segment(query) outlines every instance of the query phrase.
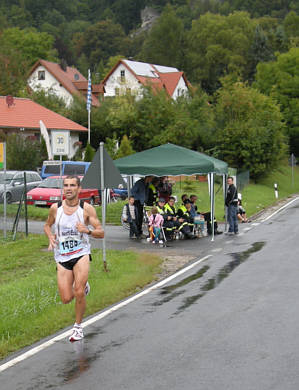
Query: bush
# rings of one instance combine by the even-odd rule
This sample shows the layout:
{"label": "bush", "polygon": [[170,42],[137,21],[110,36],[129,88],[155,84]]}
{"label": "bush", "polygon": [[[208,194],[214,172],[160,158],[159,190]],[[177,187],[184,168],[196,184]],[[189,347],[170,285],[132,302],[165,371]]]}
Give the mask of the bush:
{"label": "bush", "polygon": [[17,170],[35,170],[42,165],[43,161],[48,159],[48,157],[44,142],[40,142],[40,141],[32,137],[27,137],[23,135],[14,134],[7,136],[7,168]]}

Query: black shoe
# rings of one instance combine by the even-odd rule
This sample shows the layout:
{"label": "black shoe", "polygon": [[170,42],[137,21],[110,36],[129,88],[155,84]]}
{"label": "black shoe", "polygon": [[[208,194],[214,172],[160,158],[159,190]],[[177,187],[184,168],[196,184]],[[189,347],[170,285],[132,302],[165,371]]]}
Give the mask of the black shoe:
{"label": "black shoe", "polygon": [[214,232],[216,233],[214,234],[218,235],[223,234],[223,232],[218,230]]}

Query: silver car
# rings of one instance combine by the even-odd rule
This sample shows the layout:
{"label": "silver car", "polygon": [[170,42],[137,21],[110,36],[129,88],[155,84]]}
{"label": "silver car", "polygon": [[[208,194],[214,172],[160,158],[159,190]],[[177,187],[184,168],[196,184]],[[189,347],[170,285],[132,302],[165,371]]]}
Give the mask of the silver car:
{"label": "silver car", "polygon": [[[11,203],[20,200],[24,189],[24,172],[26,173],[27,192],[32,189],[38,186],[42,181],[42,180],[38,173],[34,171],[19,171],[7,170],[6,173],[6,197],[7,203]],[[4,199],[4,172],[0,170],[0,203],[3,203]]]}

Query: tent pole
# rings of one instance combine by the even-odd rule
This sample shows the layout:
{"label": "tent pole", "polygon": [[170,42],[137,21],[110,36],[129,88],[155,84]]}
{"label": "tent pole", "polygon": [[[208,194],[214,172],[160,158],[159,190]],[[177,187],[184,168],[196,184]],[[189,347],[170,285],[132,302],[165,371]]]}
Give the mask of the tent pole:
{"label": "tent pole", "polygon": [[211,173],[209,174],[210,178],[210,193],[211,215],[212,233],[212,238],[211,240],[213,243],[214,239],[214,221],[215,207],[214,190],[214,173]]}
{"label": "tent pole", "polygon": [[224,230],[226,233],[227,229],[228,217],[227,208],[225,204],[226,195],[227,191],[227,179],[228,175],[226,174],[224,174],[223,177],[223,189],[224,205],[225,221],[225,226]]}
{"label": "tent pole", "polygon": [[[106,195],[105,191],[104,170],[104,144],[102,141],[100,144],[100,157],[101,177],[101,185],[102,213],[102,223],[103,229],[105,232],[106,214]],[[104,269],[107,273],[106,253],[106,236],[104,233],[103,244],[103,257]]]}

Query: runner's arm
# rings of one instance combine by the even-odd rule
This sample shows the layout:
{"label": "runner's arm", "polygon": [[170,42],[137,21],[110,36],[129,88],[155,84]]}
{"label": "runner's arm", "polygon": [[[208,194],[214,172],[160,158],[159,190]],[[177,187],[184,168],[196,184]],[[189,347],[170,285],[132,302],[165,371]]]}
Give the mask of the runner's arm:
{"label": "runner's arm", "polygon": [[44,226],[44,231],[45,233],[48,237],[49,241],[49,245],[48,250],[53,250],[56,244],[56,238],[51,229],[52,226],[55,222],[56,215],[57,209],[57,204],[53,204],[50,208],[48,217],[46,222]]}
{"label": "runner's arm", "polygon": [[84,233],[90,234],[92,237],[97,238],[103,238],[104,236],[104,231],[100,222],[97,216],[95,208],[89,204],[85,203],[84,206],[84,213],[86,213],[87,218],[88,222],[93,228],[94,229],[90,231],[86,225],[82,223],[77,223],[76,227],[79,232]]}

